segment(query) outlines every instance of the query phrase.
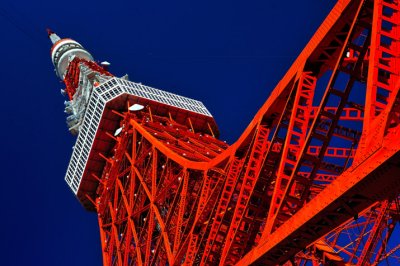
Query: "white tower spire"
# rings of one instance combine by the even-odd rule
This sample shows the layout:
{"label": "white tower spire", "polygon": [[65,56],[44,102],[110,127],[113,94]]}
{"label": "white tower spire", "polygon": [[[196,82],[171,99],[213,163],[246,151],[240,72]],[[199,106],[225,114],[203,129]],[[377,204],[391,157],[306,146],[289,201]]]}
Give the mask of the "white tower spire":
{"label": "white tower spire", "polygon": [[62,39],[55,33],[50,29],[47,29],[49,39],[50,39],[53,44],[54,44],[60,40]]}
{"label": "white tower spire", "polygon": [[93,61],[92,55],[85,49],[84,49],[82,45],[72,39],[66,38],[61,39],[58,35],[51,30],[47,29],[49,39],[50,39],[53,45],[51,51],[51,58],[57,74],[59,78],[63,79],[71,59],[76,56],[76,57],[84,59],[89,61]]}

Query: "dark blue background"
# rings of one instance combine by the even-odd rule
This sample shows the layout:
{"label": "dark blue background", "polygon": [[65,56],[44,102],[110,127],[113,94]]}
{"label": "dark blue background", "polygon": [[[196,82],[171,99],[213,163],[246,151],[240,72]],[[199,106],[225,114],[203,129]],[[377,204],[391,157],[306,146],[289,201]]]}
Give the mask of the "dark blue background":
{"label": "dark blue background", "polygon": [[74,197],[64,181],[64,176],[75,139],[68,133],[63,112],[63,97],[59,94],[64,85],[55,76],[49,55],[50,43],[47,38],[45,28],[50,27],[62,37],[71,37],[83,44],[98,61],[106,60],[112,63],[111,72],[118,76],[128,73],[131,80],[203,101],[213,114],[221,130],[221,138],[231,143],[235,141],[313,34],[336,1],[305,0],[301,1],[154,1],[23,1],[1,0],[0,5],[1,66],[0,77],[1,105],[1,186],[0,201],[2,205],[0,220],[1,236],[0,265],[101,265],[101,254],[96,215],[85,211]]}

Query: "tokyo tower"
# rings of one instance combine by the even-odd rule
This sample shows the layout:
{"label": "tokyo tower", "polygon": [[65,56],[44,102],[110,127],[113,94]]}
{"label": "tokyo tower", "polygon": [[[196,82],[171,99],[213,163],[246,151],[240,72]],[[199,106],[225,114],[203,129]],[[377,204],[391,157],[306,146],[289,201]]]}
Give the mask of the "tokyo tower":
{"label": "tokyo tower", "polygon": [[218,139],[219,133],[215,120],[202,102],[129,81],[127,76],[119,78],[108,72],[108,62],[97,63],[84,47],[72,39],[62,39],[48,29],[49,38],[52,42],[51,57],[57,76],[65,82],[67,124],[70,132],[77,137],[65,178],[72,191],[85,208],[98,214],[103,265],[382,265],[400,265],[400,0],[339,0],[327,17],[236,142],[230,145]]}

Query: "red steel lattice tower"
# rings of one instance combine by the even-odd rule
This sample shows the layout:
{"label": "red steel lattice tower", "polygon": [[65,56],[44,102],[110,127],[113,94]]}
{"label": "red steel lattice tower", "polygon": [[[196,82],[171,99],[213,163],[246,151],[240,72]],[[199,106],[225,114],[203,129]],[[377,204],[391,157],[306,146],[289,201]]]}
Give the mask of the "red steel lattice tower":
{"label": "red steel lattice tower", "polygon": [[51,55],[58,76],[65,82],[67,119],[69,129],[77,138],[66,175],[66,181],[85,208],[97,212],[99,224],[104,265],[374,265],[399,263],[400,235],[399,223],[400,215],[400,0],[339,0],[333,9],[238,140],[230,146],[218,139],[218,130],[214,119],[201,102],[138,84],[123,78],[114,77],[107,69],[108,62],[98,64],[80,44],[70,39],[61,39],[49,30],[49,36],[53,44]]}

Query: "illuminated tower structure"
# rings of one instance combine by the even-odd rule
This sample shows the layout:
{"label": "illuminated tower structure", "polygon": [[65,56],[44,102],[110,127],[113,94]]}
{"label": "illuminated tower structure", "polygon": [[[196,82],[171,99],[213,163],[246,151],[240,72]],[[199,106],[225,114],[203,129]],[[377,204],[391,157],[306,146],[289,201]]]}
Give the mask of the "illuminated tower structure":
{"label": "illuminated tower structure", "polygon": [[86,209],[96,211],[98,215],[104,265],[357,265],[375,265],[398,262],[400,246],[400,201],[400,2],[396,0],[340,0],[260,109],[240,138],[230,146],[219,140],[216,123],[203,104],[197,101],[115,77],[107,71],[107,63],[97,64],[89,53],[78,43],[69,39],[61,39],[49,30],[49,36],[53,43],[51,55],[58,76],[64,80],[69,101],[66,102],[67,122],[71,133],[78,134],[66,175],[66,181]]}

